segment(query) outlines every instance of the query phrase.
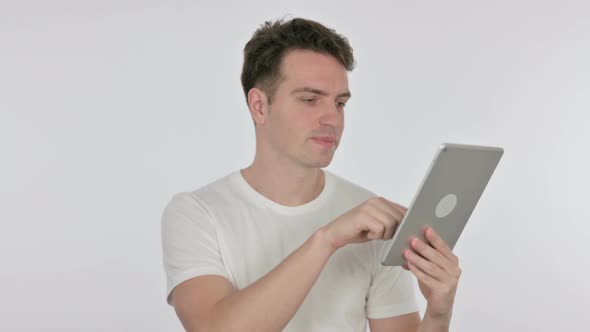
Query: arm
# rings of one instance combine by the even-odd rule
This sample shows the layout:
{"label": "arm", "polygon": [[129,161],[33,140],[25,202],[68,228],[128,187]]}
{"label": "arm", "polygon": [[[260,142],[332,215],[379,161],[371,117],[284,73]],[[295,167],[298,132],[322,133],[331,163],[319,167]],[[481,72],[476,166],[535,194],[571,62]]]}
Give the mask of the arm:
{"label": "arm", "polygon": [[426,315],[422,321],[418,313],[411,313],[409,314],[379,319],[369,319],[370,332],[416,332],[439,331],[448,331],[450,319],[446,320],[435,319]]}
{"label": "arm", "polygon": [[368,319],[370,330],[372,332],[401,332],[416,331],[420,325],[420,318],[419,313],[416,312],[408,314],[392,317],[377,319]]}
{"label": "arm", "polygon": [[418,313],[414,313],[380,319],[369,319],[370,332],[439,332],[439,331],[443,332],[449,331],[450,316],[446,319],[442,319],[439,317],[433,317],[429,315],[427,311],[422,321]]}
{"label": "arm", "polygon": [[334,251],[326,240],[324,231],[321,229],[316,232],[301,246],[270,272],[251,285],[237,292],[233,291],[231,284],[224,278],[220,276],[204,276],[191,279],[179,285],[173,292],[172,301],[180,320],[187,331],[228,331],[281,331],[292,318],[314,284],[323,268]]}
{"label": "arm", "polygon": [[202,276],[185,281],[175,288],[172,294],[172,302],[186,331],[206,332],[257,331],[281,331],[293,317],[316,281],[328,260],[335,251],[350,243],[357,243],[380,239],[389,239],[403,215],[399,206],[384,199],[374,198],[349,211],[315,232],[303,245],[292,253],[270,272],[249,286],[237,292],[233,291],[231,284],[221,276]]}

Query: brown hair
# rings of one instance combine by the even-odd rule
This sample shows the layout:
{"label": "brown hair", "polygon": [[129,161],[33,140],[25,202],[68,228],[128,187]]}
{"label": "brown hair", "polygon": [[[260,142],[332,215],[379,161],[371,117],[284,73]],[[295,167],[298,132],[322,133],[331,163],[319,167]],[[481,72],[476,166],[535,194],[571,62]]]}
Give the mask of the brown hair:
{"label": "brown hair", "polygon": [[268,21],[259,27],[245,46],[244,51],[244,60],[241,77],[242,86],[247,100],[249,90],[254,87],[258,87],[266,93],[270,103],[281,79],[280,66],[286,52],[293,49],[311,50],[332,56],[338,60],[348,71],[352,71],[354,67],[354,61],[352,49],[345,37],[317,22],[307,19],[295,18],[288,21],[281,19],[274,22]]}

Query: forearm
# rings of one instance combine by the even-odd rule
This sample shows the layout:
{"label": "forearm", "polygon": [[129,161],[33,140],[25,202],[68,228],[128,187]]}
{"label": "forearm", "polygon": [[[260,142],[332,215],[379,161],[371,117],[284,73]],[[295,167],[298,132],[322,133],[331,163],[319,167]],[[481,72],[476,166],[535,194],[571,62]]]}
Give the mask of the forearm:
{"label": "forearm", "polygon": [[327,243],[322,228],[316,232],[300,247],[292,253],[270,272],[249,286],[223,299],[214,306],[209,324],[211,331],[271,332],[280,331],[284,328],[296,313],[334,251]]}
{"label": "forearm", "polygon": [[448,332],[449,330],[451,316],[450,312],[447,316],[437,316],[435,317],[429,314],[428,309],[427,309],[425,314],[417,331],[418,332]]}

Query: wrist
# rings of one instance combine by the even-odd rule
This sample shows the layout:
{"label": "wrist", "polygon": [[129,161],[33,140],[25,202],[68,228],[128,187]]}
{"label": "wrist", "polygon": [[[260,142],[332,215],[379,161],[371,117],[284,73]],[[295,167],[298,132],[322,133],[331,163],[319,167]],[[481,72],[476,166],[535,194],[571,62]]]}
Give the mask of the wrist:
{"label": "wrist", "polygon": [[434,312],[431,308],[427,306],[423,319],[429,321],[430,323],[442,328],[448,328],[450,324],[452,313],[451,311],[447,312]]}
{"label": "wrist", "polygon": [[312,238],[312,242],[323,252],[330,256],[337,250],[332,244],[332,242],[328,232],[325,227],[321,227],[313,233]]}

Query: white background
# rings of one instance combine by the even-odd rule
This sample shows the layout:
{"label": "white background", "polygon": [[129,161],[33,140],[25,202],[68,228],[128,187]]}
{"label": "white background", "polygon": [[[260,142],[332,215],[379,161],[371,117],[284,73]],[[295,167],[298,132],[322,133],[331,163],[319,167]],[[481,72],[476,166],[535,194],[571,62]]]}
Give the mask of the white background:
{"label": "white background", "polygon": [[585,1],[290,1],[249,1],[237,4],[196,1],[0,1],[0,264],[0,331],[182,331],[173,309],[165,303],[165,279],[161,262],[160,217],[163,208],[175,192],[193,190],[250,163],[254,154],[254,135],[239,81],[243,46],[262,22],[287,15],[313,18],[349,37],[358,63],[349,80],[353,97],[347,107],[346,124],[342,145],[329,169],[403,205],[409,204],[438,146],[443,142],[503,146],[506,152],[455,249],[464,272],[457,292],[452,331],[588,331],[590,308],[589,264],[590,240],[589,184],[590,156],[590,4]]}

